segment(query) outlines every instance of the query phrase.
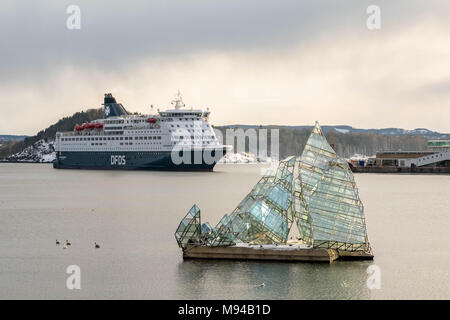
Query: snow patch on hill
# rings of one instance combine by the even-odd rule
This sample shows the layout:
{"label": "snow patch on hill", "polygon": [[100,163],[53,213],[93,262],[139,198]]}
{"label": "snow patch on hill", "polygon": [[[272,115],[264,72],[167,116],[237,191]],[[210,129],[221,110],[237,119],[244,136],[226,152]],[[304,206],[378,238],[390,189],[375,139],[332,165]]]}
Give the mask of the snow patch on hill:
{"label": "snow patch on hill", "polygon": [[337,131],[337,132],[345,134],[350,132],[350,131],[349,129],[345,129],[335,128],[333,129]]}
{"label": "snow patch on hill", "polygon": [[240,153],[229,153],[224,156],[218,163],[262,163],[271,162],[271,158],[267,158],[261,159],[254,155],[255,154],[242,152]]}
{"label": "snow patch on hill", "polygon": [[42,139],[20,152],[10,156],[6,159],[9,161],[29,162],[52,163],[56,158],[56,154],[54,150],[54,140],[52,139],[47,140]]}
{"label": "snow patch on hill", "polygon": [[218,162],[221,163],[256,163],[257,161],[256,157],[252,154],[248,153],[228,153]]}

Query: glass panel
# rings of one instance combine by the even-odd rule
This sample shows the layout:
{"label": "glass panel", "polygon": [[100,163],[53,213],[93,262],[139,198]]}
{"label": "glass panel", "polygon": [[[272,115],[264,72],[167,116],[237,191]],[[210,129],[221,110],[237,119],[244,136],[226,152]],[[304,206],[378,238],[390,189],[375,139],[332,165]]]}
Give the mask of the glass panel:
{"label": "glass panel", "polygon": [[[359,250],[370,251],[365,224],[364,209],[359,197],[353,175],[346,161],[338,157],[327,141],[318,123],[316,123],[299,162],[299,174],[296,180],[294,193],[295,209],[298,217],[297,224],[303,240],[316,247],[342,247],[347,250]],[[356,247],[350,247],[354,244],[360,244]]]}

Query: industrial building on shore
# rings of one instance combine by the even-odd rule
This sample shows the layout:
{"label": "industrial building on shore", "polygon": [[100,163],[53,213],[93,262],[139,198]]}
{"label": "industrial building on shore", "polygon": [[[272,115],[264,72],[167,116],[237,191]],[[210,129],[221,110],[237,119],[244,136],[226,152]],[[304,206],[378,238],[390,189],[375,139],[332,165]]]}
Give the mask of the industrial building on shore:
{"label": "industrial building on shore", "polygon": [[427,150],[421,151],[379,151],[374,157],[370,157],[364,161],[359,160],[349,162],[353,172],[369,172],[392,173],[396,172],[405,173],[450,173],[450,140],[438,139],[440,140],[429,140],[427,146]]}

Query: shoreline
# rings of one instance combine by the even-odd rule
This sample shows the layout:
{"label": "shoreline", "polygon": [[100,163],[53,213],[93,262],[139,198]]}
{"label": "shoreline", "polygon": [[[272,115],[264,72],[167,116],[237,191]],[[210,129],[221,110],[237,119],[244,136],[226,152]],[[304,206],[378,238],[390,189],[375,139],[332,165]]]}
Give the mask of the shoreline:
{"label": "shoreline", "polygon": [[0,160],[0,163],[15,163],[32,164],[51,164],[54,162],[44,162],[30,161],[26,161],[10,160]]}
{"label": "shoreline", "polygon": [[390,174],[394,173],[399,174],[450,174],[450,167],[417,167],[413,168],[405,167],[355,167],[351,166],[352,173],[377,173],[386,174],[390,173]]}

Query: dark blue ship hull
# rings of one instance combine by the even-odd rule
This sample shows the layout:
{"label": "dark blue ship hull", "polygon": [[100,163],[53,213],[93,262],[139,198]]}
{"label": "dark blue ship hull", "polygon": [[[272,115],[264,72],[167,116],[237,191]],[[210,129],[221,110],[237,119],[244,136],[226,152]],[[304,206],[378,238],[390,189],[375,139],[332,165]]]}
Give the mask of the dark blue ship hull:
{"label": "dark blue ship hull", "polygon": [[183,153],[179,153],[177,159],[173,160],[172,152],[168,151],[121,151],[113,152],[109,151],[89,152],[57,152],[56,159],[52,167],[59,169],[86,169],[139,170],[163,170],[186,171],[212,171],[215,165],[226,153],[227,149],[224,147],[215,150],[213,153],[200,150],[192,151],[183,151]]}

